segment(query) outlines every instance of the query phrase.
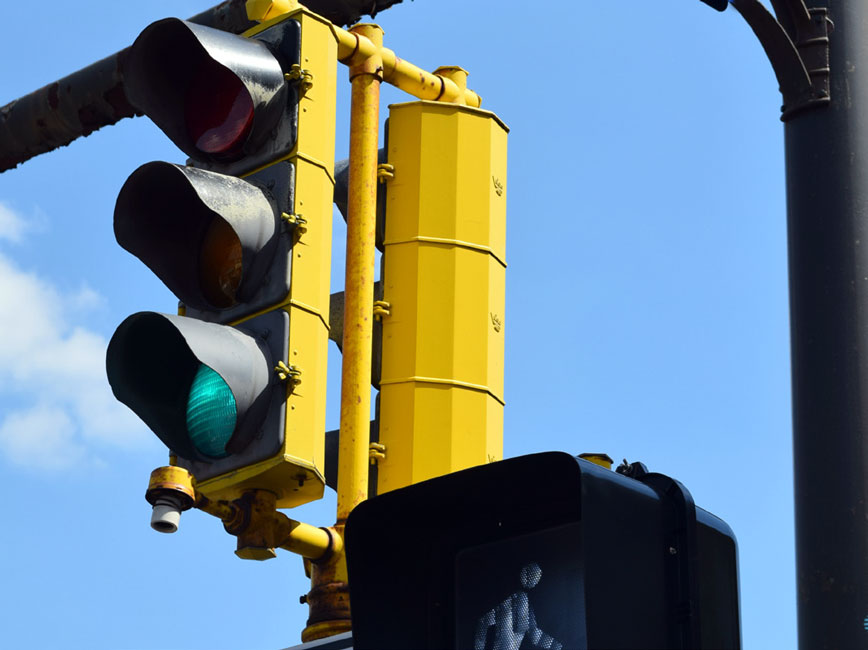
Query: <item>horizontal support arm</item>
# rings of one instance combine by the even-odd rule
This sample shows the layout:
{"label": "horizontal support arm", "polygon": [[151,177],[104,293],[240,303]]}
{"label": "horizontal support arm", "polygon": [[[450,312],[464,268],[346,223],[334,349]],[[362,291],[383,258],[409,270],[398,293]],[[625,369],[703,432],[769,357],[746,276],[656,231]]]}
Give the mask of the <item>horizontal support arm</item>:
{"label": "horizontal support arm", "polygon": [[[127,99],[121,65],[130,48],[126,48],[0,107],[0,174],[36,156],[64,146],[105,126],[112,125],[125,118],[140,115]],[[305,6],[334,23],[353,24],[365,13],[372,15],[399,3],[403,0],[305,0]],[[248,18],[245,0],[227,0],[188,19],[194,23],[237,34],[247,30],[257,24]]]}
{"label": "horizontal support arm", "polygon": [[381,62],[382,80],[420,99],[453,103],[477,107],[481,106],[481,99],[478,94],[466,88],[466,79],[467,73],[459,68],[440,68],[432,74],[397,56],[391,49],[379,47],[362,35],[334,26],[333,30],[338,41],[338,59],[346,65],[352,67],[372,58],[379,58]]}

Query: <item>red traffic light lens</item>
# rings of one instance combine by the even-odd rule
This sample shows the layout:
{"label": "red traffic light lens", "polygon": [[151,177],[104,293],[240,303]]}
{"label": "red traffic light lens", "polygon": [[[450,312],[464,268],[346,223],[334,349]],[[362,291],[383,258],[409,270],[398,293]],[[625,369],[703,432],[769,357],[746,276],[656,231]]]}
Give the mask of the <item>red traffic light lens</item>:
{"label": "red traffic light lens", "polygon": [[188,133],[198,149],[204,153],[215,155],[231,155],[239,152],[250,132],[254,117],[254,105],[249,93],[240,79],[228,69],[216,63],[209,65],[203,65],[193,77],[185,101],[185,118]]}

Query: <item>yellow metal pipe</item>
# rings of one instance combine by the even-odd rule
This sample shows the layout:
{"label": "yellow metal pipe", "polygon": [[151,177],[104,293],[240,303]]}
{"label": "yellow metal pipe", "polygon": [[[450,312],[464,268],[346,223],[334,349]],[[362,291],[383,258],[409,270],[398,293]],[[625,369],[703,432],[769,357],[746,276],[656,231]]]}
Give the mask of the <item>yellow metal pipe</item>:
{"label": "yellow metal pipe", "polygon": [[[382,63],[376,55],[365,59],[350,68],[351,88],[350,164],[349,171],[344,321],[342,355],[343,360],[342,373],[337,497],[337,523],[342,524],[355,506],[368,497],[368,455],[370,440],[370,390],[374,287],[379,108],[379,91],[382,78]],[[353,29],[361,39],[374,44],[381,50],[383,32],[377,25],[357,25]]]}
{"label": "yellow metal pipe", "polygon": [[[382,47],[382,29],[379,37],[372,38],[358,25],[349,31],[332,24],[332,29],[338,43],[338,59],[351,68],[373,58],[381,62],[381,79],[420,99],[467,105],[478,108],[481,104],[481,98],[474,91],[466,89],[466,83],[462,83],[449,74],[443,74],[444,67],[430,73],[399,57],[390,49]],[[249,19],[261,22],[275,18],[298,8],[298,0],[247,0],[246,7]]]}
{"label": "yellow metal pipe", "polygon": [[383,32],[377,25],[356,25],[353,30],[361,43],[370,43],[372,55],[355,57],[349,70],[352,87],[344,319],[342,354],[342,374],[337,496],[337,523],[330,529],[341,545],[319,561],[311,563],[311,589],[306,598],[311,610],[302,638],[306,642],[347,631],[351,624],[346,562],[342,547],[343,525],[352,509],[368,496],[368,457],[370,441],[370,384],[373,317],[379,105],[379,91],[384,65],[377,53],[381,50]]}
{"label": "yellow metal pipe", "polygon": [[280,513],[276,513],[280,519],[278,524],[280,543],[280,548],[290,551],[312,560],[317,560],[329,553],[341,552],[343,548],[343,541],[340,536],[327,530],[296,521]]}
{"label": "yellow metal pipe", "polygon": [[[310,609],[307,624],[302,633],[302,642],[308,642],[346,632],[351,629],[351,620],[347,571],[345,558],[342,545],[335,552],[327,554],[323,559],[310,562],[311,590],[305,597]],[[344,530],[344,526],[339,524],[329,529],[336,540],[342,542]]]}
{"label": "yellow metal pipe", "polygon": [[473,91],[466,88],[466,71],[464,75],[465,83],[457,82],[451,74],[444,74],[443,70],[450,70],[454,68],[439,69],[432,74],[399,57],[390,49],[382,47],[382,40],[375,42],[358,30],[347,31],[337,26],[332,27],[338,42],[338,59],[352,68],[360,63],[378,57],[382,63],[382,80],[420,99],[462,104],[478,108],[481,104],[481,97]]}
{"label": "yellow metal pipe", "polygon": [[267,559],[274,556],[273,549],[279,547],[315,561],[325,559],[333,554],[341,555],[343,550],[343,538],[333,529],[320,528],[294,520],[276,510],[276,496],[267,490],[251,490],[234,502],[219,501],[215,502],[200,494],[196,494],[195,507],[220,519],[228,532],[239,537],[240,556],[246,559]]}

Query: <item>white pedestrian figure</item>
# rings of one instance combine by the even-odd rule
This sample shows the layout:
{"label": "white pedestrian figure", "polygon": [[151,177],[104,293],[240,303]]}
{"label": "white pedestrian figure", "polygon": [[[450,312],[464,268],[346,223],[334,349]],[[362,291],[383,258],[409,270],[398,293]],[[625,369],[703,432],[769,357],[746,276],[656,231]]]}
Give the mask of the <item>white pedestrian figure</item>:
{"label": "white pedestrian figure", "polygon": [[[548,650],[562,650],[563,645],[538,628],[532,606],[529,601],[528,591],[534,588],[539,583],[542,573],[538,563],[530,563],[522,568],[520,574],[520,582],[523,589],[514,593],[482,616],[477,623],[474,646],[474,650],[519,650],[526,636],[533,647]],[[494,626],[494,635],[493,644],[487,646],[488,629]]]}

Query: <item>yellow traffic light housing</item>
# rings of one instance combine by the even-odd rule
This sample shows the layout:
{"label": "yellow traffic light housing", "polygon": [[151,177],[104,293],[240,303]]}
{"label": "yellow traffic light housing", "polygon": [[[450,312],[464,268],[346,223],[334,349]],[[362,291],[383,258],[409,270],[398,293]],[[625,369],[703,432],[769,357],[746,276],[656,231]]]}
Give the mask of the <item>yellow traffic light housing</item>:
{"label": "yellow traffic light housing", "polygon": [[324,489],[324,442],[333,180],[337,40],[329,22],[301,8],[237,36],[174,19],[161,20],[145,29],[132,47],[125,73],[133,103],[156,123],[190,158],[186,166],[153,161],[133,173],[120,193],[114,217],[118,241],[151,268],[181,300],[180,316],[142,312],[127,319],[114,335],[106,358],[109,378],[116,396],[140,415],[170,449],[174,463],[194,474],[196,493],[212,501],[231,501],[254,489],[276,494],[276,507],[292,507],[321,497]]}
{"label": "yellow traffic light housing", "polygon": [[390,314],[383,318],[382,372],[380,381],[379,442],[386,447],[386,458],[378,463],[378,494],[447,473],[502,459],[505,266],[506,174],[507,127],[491,112],[466,106],[426,101],[391,105],[388,126],[388,163],[394,167],[394,177],[387,182],[383,283]]}

